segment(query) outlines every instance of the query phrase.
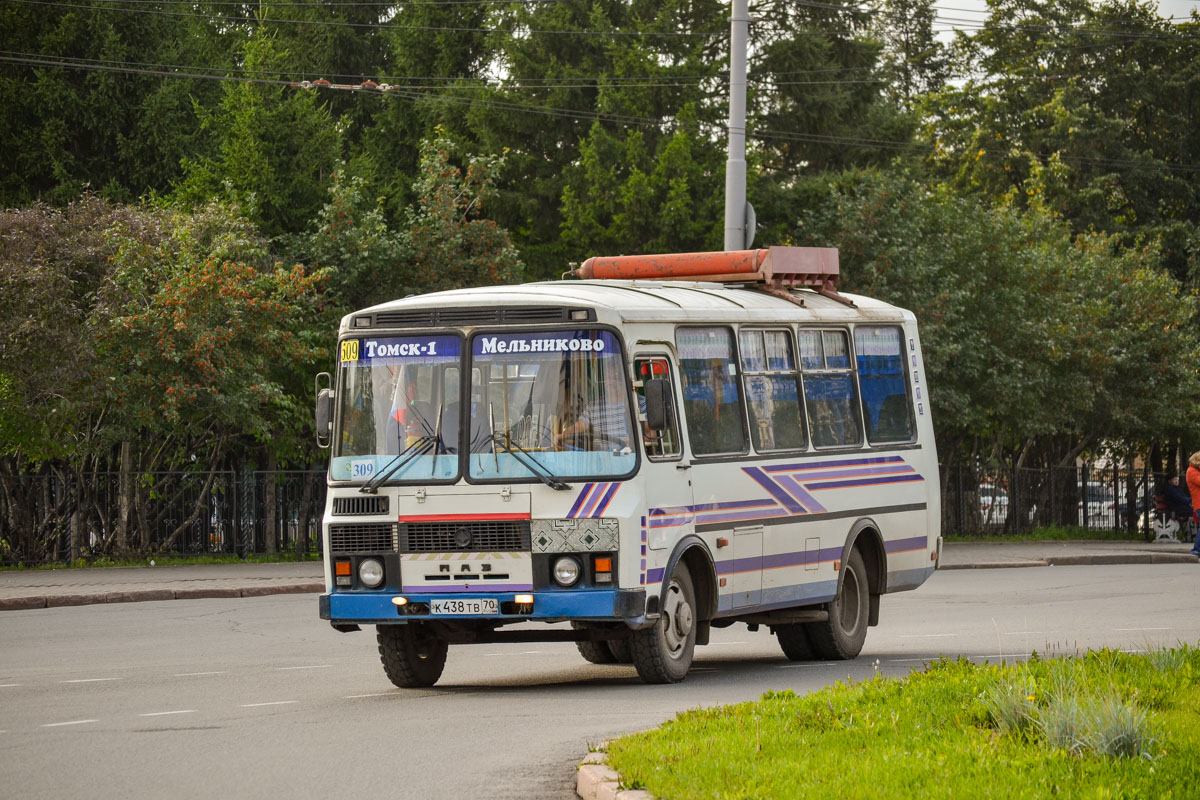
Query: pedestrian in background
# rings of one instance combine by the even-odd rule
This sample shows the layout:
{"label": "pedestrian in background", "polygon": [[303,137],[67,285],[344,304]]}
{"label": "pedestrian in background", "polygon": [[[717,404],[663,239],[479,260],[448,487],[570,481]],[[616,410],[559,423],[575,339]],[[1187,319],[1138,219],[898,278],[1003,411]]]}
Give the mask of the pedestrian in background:
{"label": "pedestrian in background", "polygon": [[1192,499],[1193,517],[1197,522],[1197,535],[1191,551],[1193,555],[1200,556],[1200,450],[1190,455],[1186,478],[1187,486]]}

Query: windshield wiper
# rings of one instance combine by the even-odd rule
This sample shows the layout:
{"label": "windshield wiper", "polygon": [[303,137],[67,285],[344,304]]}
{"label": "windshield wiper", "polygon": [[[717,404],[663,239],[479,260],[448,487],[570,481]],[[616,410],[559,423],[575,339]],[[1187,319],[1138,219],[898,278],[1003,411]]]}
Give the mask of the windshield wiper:
{"label": "windshield wiper", "polygon": [[490,438],[495,449],[495,445],[499,444],[520,463],[528,469],[533,475],[550,488],[561,491],[570,490],[571,486],[557,478],[549,469],[535,459],[530,452],[521,447],[511,440],[507,433],[502,434],[493,434]]}
{"label": "windshield wiper", "polygon": [[438,438],[432,435],[427,435],[418,438],[390,461],[383,470],[359,489],[359,493],[376,494],[379,486],[386,480],[417,457],[423,454]]}

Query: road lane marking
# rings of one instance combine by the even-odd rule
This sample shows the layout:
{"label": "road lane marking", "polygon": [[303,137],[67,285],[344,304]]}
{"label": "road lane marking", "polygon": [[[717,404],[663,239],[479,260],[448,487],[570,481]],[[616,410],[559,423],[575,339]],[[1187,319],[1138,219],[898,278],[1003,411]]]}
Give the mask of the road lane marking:
{"label": "road lane marking", "polygon": [[1016,658],[1027,658],[1031,656],[1031,653],[1003,653],[999,654],[995,654],[980,656],[973,656],[972,658],[992,659],[995,658],[1005,659]]}
{"label": "road lane marking", "polygon": [[296,670],[317,669],[328,668],[333,665],[311,665],[309,666],[276,667],[277,670]]}
{"label": "road lane marking", "polygon": [[366,694],[347,696],[343,699],[356,699],[376,697],[395,696],[399,696],[394,693],[389,692],[387,693],[380,693]]}
{"label": "road lane marking", "polygon": [[823,667],[834,666],[842,662],[821,662],[817,663],[811,662],[805,662],[803,663],[798,663],[778,665],[778,668],[814,667]]}
{"label": "road lane marking", "polygon": [[926,638],[956,638],[958,634],[952,633],[942,633],[938,634],[924,634],[902,635],[898,635],[897,638],[905,639]]}
{"label": "road lane marking", "polygon": [[73,684],[80,683],[99,682],[103,682],[120,680],[122,678],[117,678],[102,678],[80,679],[68,680],[60,681],[60,683]]}
{"label": "road lane marking", "polygon": [[1134,628],[1123,628],[1113,629],[1114,632],[1127,632],[1150,631],[1165,631],[1172,630],[1172,628],[1166,627],[1138,627]]}
{"label": "road lane marking", "polygon": [[87,719],[83,720],[79,720],[64,722],[45,724],[40,726],[49,728],[56,727],[76,725],[98,722],[96,719]]}
{"label": "road lane marking", "polygon": [[246,704],[241,705],[240,707],[247,708],[270,706],[289,704],[294,704],[300,701],[288,700],[286,701],[280,701]]}
{"label": "road lane marking", "polygon": [[176,710],[172,711],[167,711],[138,714],[139,717],[153,717],[182,714],[197,713],[197,710]]}
{"label": "road lane marking", "polygon": [[174,675],[171,677],[181,677],[204,676],[212,675],[229,674],[225,671],[212,671],[210,672],[183,673]]}
{"label": "road lane marking", "polygon": [[13,683],[9,684],[0,684],[0,688],[5,688],[18,687],[22,685],[23,684],[16,683]]}
{"label": "road lane marking", "polygon": [[933,660],[937,657],[932,658],[922,658],[900,659],[890,659],[885,663],[921,663]]}

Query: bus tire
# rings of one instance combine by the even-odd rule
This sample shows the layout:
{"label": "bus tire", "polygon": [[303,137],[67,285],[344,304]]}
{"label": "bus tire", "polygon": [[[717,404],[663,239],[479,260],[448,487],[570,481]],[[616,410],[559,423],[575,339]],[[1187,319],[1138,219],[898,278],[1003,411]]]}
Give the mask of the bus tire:
{"label": "bus tire", "polygon": [[632,663],[632,657],[629,639],[612,639],[606,643],[615,663],[622,664],[628,664]]}
{"label": "bus tire", "polygon": [[643,682],[654,684],[677,683],[686,677],[693,658],[698,620],[693,584],[686,566],[680,564],[663,589],[660,605],[660,617],[652,627],[633,632],[629,640],[630,658]]}
{"label": "bus tire", "polygon": [[[581,656],[591,664],[605,665],[617,663],[616,658],[605,640],[577,640],[576,645]],[[586,630],[593,626],[586,623],[572,622],[571,627],[576,630]]]}
{"label": "bus tire", "polygon": [[792,623],[774,626],[774,631],[781,649],[787,658],[792,661],[808,661],[813,660],[815,656],[805,623]]}
{"label": "bus tire", "polygon": [[593,664],[604,665],[617,663],[615,656],[605,641],[577,641],[576,644],[578,650],[585,660]]}
{"label": "bus tire", "polygon": [[807,624],[807,632],[814,652],[818,658],[833,660],[843,660],[855,658],[861,651],[867,633],[869,609],[868,584],[865,564],[858,550],[854,549],[843,565],[841,579],[837,595],[828,607],[829,617],[827,621]]}
{"label": "bus tire", "polygon": [[385,672],[393,684],[401,688],[429,687],[435,684],[442,674],[447,657],[448,643],[444,638],[437,636],[424,622],[376,626],[378,649]]}

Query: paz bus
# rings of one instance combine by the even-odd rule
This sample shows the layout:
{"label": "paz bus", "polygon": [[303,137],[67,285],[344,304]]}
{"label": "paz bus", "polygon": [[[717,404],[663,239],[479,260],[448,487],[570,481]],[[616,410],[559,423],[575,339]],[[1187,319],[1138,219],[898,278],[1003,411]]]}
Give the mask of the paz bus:
{"label": "paz bus", "polygon": [[318,443],[331,448],[323,535],[326,593],[319,598],[320,616],[343,633],[373,624],[385,673],[397,687],[432,686],[442,674],[450,645],[513,641],[573,641],[584,659],[597,664],[631,664],[646,683],[680,682],[713,628],[768,626],[788,659],[851,659],[861,652],[868,627],[878,624],[882,594],[918,588],[937,567],[941,546],[937,462],[918,327],[912,313],[876,300],[836,292],[837,250],[775,247],[758,250],[588,259],[565,280],[447,291],[405,298],[350,313],[340,322],[336,374],[317,376]]}

